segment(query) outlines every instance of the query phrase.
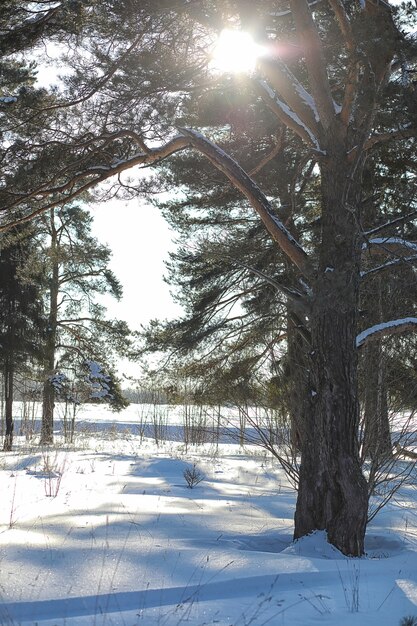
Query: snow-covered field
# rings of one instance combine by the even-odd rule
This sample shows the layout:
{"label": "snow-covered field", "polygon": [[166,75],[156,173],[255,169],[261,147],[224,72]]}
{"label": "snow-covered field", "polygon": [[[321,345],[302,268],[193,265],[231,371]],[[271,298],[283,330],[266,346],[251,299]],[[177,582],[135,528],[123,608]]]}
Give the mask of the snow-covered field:
{"label": "snow-covered field", "polygon": [[[14,452],[0,456],[0,625],[76,626],[80,625],[169,626],[176,624],[238,626],[333,624],[338,625],[397,626],[403,617],[417,615],[417,490],[412,486],[403,487],[392,502],[376,516],[368,529],[366,558],[348,559],[330,547],[320,533],[292,544],[292,536],[295,494],[276,462],[258,448],[243,449],[236,443],[207,444],[185,448],[181,441],[167,441],[157,447],[153,438],[145,437],[134,427],[144,410],[135,405],[117,416],[96,405],[77,418],[83,427],[74,444],[43,450],[17,436]],[[182,472],[195,463],[206,478],[192,489],[188,488]],[[175,419],[170,415],[170,426],[175,427]]]}

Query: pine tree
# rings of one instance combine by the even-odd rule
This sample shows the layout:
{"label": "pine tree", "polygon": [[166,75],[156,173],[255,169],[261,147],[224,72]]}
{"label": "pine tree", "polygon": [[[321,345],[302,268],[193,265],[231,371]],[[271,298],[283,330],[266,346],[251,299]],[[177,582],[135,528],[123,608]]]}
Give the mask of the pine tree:
{"label": "pine tree", "polygon": [[43,308],[41,304],[41,294],[38,279],[27,266],[35,254],[36,244],[31,227],[25,226],[16,228],[6,236],[2,235],[0,245],[0,343],[2,347],[0,357],[5,393],[5,417],[6,427],[3,450],[8,451],[12,450],[13,438],[13,409],[14,383],[16,373],[22,371],[31,359],[40,358],[44,329]]}
{"label": "pine tree", "polygon": [[[359,423],[358,352],[373,340],[415,328],[417,319],[409,316],[362,329],[359,316],[362,259],[372,251],[379,251],[384,272],[392,252],[405,256],[413,244],[398,237],[405,215],[385,226],[378,220],[383,211],[373,220],[380,236],[362,228],[363,180],[370,156],[389,144],[396,147],[396,161],[403,158],[401,146],[413,146],[416,138],[414,84],[404,79],[414,68],[417,44],[401,30],[401,15],[385,1],[307,3],[303,0],[290,0],[289,7],[278,2],[159,3],[134,1],[127,6],[110,0],[95,6],[71,60],[73,71],[68,80],[68,92],[61,95],[62,110],[52,131],[45,129],[43,142],[27,141],[24,147],[35,168],[36,176],[25,174],[24,165],[0,194],[3,216],[13,222],[17,205],[25,220],[73,199],[79,194],[133,167],[155,165],[176,152],[191,150],[204,156],[234,191],[243,195],[242,210],[252,209],[289,269],[284,287],[289,313],[297,319],[295,326],[309,344],[307,375],[308,394],[304,409],[301,470],[295,518],[295,539],[318,529],[326,529],[331,543],[347,554],[363,554],[368,498],[367,485],[360,466],[358,434]],[[303,145],[317,172],[317,209],[319,221],[314,249],[300,222],[295,233],[284,223],[289,215],[270,200],[267,185],[258,185],[240,165],[240,154],[234,160],[227,152],[227,128],[200,126],[199,114],[188,117],[185,104],[191,93],[217,84],[207,63],[211,40],[225,23],[238,28],[250,25],[258,41],[268,48],[269,54],[259,59],[256,72],[247,79],[254,103],[260,101],[269,110],[276,125],[281,124]],[[139,193],[157,188],[148,179],[124,186]],[[22,150],[13,146],[7,156],[22,163]],[[68,113],[69,103],[78,114],[77,120]],[[294,52],[284,57],[281,51]]]}
{"label": "pine tree", "polygon": [[[108,266],[111,254],[110,249],[96,240],[91,233],[92,216],[84,209],[76,205],[52,210],[44,216],[39,227],[46,233],[44,254],[47,283],[46,310],[48,314],[48,325],[44,351],[43,398],[41,444],[50,444],[53,440],[53,421],[56,386],[54,382],[58,373],[70,369],[81,371],[85,359],[98,361],[102,366],[112,369],[114,357],[125,355],[129,347],[129,329],[123,321],[106,319],[106,309],[96,302],[100,295],[109,294],[119,300],[122,294],[121,285]],[[107,398],[115,407],[120,394],[109,392]],[[110,379],[112,385],[118,385],[114,373]]]}

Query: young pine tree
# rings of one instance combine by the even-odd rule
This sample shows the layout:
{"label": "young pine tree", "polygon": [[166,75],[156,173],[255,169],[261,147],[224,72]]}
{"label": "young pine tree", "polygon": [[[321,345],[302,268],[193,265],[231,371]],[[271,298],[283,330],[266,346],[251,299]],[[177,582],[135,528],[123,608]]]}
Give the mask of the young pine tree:
{"label": "young pine tree", "polygon": [[50,444],[53,440],[54,407],[57,391],[54,381],[57,373],[62,370],[81,370],[85,359],[94,360],[111,370],[114,356],[123,356],[129,348],[129,329],[123,321],[107,319],[105,308],[96,301],[106,293],[119,300],[122,293],[121,285],[109,267],[111,250],[91,235],[92,216],[85,209],[75,205],[51,210],[41,218],[39,227],[44,234],[44,253],[47,284],[45,304],[48,320],[44,352],[41,444]]}

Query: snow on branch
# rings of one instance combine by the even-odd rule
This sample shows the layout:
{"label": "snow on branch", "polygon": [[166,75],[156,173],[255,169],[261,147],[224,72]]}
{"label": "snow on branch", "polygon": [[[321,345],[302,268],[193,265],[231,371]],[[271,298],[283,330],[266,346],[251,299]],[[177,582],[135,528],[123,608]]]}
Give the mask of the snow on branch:
{"label": "snow on branch", "polygon": [[298,38],[305,51],[305,56],[304,60],[307,71],[312,94],[317,107],[321,122],[324,128],[329,128],[334,119],[335,114],[333,100],[326,70],[326,64],[324,56],[320,37],[312,15],[312,11],[305,0],[291,0],[290,4],[296,27]]}
{"label": "snow on branch", "polygon": [[86,359],[84,365],[87,371],[86,382],[89,383],[91,389],[90,394],[90,399],[112,399],[114,395],[110,393],[110,387],[111,377],[104,373],[101,366],[95,361]]}
{"label": "snow on branch", "polygon": [[413,264],[417,262],[417,255],[412,255],[414,256],[403,257],[389,261],[383,264],[365,271],[361,272],[361,278],[365,278],[373,274],[390,269],[394,267],[402,265]]}
{"label": "snow on branch", "polygon": [[217,169],[221,171],[233,184],[236,188],[240,190],[257,212],[268,231],[284,252],[306,277],[310,276],[312,272],[309,258],[305,251],[279,219],[273,215],[273,208],[263,193],[253,180],[240,166],[237,162],[221,149],[201,134],[191,129],[181,129],[182,133],[188,137],[191,145],[207,157]]}
{"label": "snow on branch", "polygon": [[316,105],[313,98],[287,66],[281,59],[275,57],[273,59],[261,57],[258,62],[258,67],[261,73],[268,83],[273,89],[273,96],[280,94],[291,108],[314,135],[318,135],[318,127],[319,117]]}
{"label": "snow on branch", "polygon": [[361,332],[356,339],[356,345],[359,349],[369,342],[380,338],[384,336],[398,334],[411,330],[417,330],[417,318],[410,317],[394,320],[393,320],[375,325]]}
{"label": "snow on branch", "polygon": [[406,240],[399,237],[381,237],[370,239],[362,244],[362,250],[368,250],[374,247],[380,251],[391,252],[397,253],[400,251],[408,251],[417,252],[417,243]]}
{"label": "snow on branch", "polygon": [[0,103],[3,104],[11,104],[17,102],[17,97],[13,96],[4,96],[0,97]]}
{"label": "snow on branch", "polygon": [[58,395],[62,394],[65,388],[65,386],[68,382],[68,378],[67,377],[64,373],[61,372],[57,372],[50,377],[49,376],[49,381],[55,392]]}
{"label": "snow on branch", "polygon": [[254,86],[256,90],[265,103],[280,120],[316,151],[322,154],[325,154],[321,149],[317,138],[314,134],[310,127],[305,124],[298,114],[279,98],[274,90],[264,81],[259,79],[254,81]]}

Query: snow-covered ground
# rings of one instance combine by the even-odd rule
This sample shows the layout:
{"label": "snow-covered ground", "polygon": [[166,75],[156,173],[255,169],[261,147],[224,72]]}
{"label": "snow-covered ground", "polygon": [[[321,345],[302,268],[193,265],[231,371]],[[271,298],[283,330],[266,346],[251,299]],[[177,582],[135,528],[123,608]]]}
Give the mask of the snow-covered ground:
{"label": "snow-covered ground", "polygon": [[[177,624],[239,626],[330,624],[334,625],[397,626],[403,617],[417,615],[417,492],[413,486],[404,487],[370,524],[367,536],[367,557],[349,560],[328,545],[321,532],[292,544],[295,494],[276,462],[259,448],[241,448],[236,442],[185,447],[181,441],[167,441],[157,447],[152,437],[143,437],[136,426],[144,409],[135,405],[117,416],[96,405],[77,417],[81,430],[73,445],[62,445],[46,451],[18,436],[14,452],[0,455],[0,625],[74,626],[79,625],[169,626]],[[188,488],[182,472],[194,464],[206,478],[192,489]],[[175,427],[175,419],[169,414],[169,425]]]}

